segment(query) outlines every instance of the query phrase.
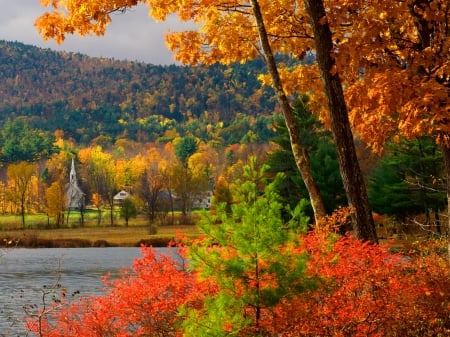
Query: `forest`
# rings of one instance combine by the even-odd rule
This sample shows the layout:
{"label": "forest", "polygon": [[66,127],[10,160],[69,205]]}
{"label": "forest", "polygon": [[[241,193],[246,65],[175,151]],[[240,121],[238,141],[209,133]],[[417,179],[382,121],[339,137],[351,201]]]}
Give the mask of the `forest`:
{"label": "forest", "polygon": [[[192,68],[226,69],[228,75],[246,65],[259,64],[255,79],[235,83],[233,90],[258,80],[263,89],[243,99],[263,107],[269,107],[248,97],[268,97],[272,107],[266,114],[239,110],[233,120],[206,105],[196,117],[175,98],[167,111],[183,112],[173,120],[188,123],[204,118],[218,117],[206,125],[207,138],[177,128],[164,133],[164,138],[134,139],[123,133],[117,138],[84,142],[60,130],[50,133],[31,124],[26,118],[6,120],[1,137],[3,154],[20,129],[42,140],[52,138],[33,150],[32,160],[5,161],[7,191],[15,191],[16,202],[6,203],[24,216],[28,193],[33,178],[35,191],[45,191],[47,212],[59,217],[69,159],[76,159],[80,172],[80,181],[93,207],[113,209],[112,194],[124,188],[136,198],[129,201],[147,213],[150,223],[164,207],[152,201],[178,199],[180,211],[187,217],[201,194],[209,192],[213,201],[196,224],[202,235],[193,239],[180,235],[171,244],[178,258],[157,256],[151,247],[142,247],[142,256],[118,280],[105,279],[105,294],[70,302],[58,287],[44,292],[43,308],[37,308],[26,324],[36,336],[243,336],[273,337],[278,336],[447,336],[450,331],[449,261],[450,143],[449,105],[450,69],[449,1],[435,0],[378,1],[346,0],[339,3],[325,0],[284,1],[254,0],[233,3],[214,0],[186,1],[119,1],[95,0],[73,1],[43,1],[48,10],[34,24],[43,38],[63,43],[67,34],[104,34],[114,12],[124,12],[142,2],[153,19],[163,21],[172,15],[199,24],[199,30],[169,32],[165,39],[176,60]],[[262,129],[268,137],[259,136],[261,130],[248,128],[245,137],[228,141],[214,129],[233,125],[242,115],[249,119],[249,126],[258,124],[257,119],[265,115],[270,121]],[[140,118],[133,111],[134,100],[120,101],[134,121]],[[416,225],[414,239],[397,242],[411,234],[412,225]],[[44,295],[53,296],[50,305]],[[132,210],[131,203],[121,209]]]}
{"label": "forest", "polygon": [[[69,178],[70,161],[73,157],[77,165],[79,183],[86,196],[86,206],[100,210],[113,208],[113,196],[122,189],[134,194],[140,212],[147,213],[151,222],[156,221],[158,215],[167,214],[167,205],[156,196],[170,189],[183,196],[183,211],[191,210],[193,201],[214,193],[214,188],[232,182],[251,156],[270,164],[272,173],[283,172],[290,178],[278,188],[291,206],[309,196],[290,150],[289,135],[272,91],[256,79],[263,66],[262,60],[228,66],[156,66],[110,59],[97,59],[78,54],[67,54],[11,42],[1,41],[1,73],[3,84],[1,110],[3,124],[0,136],[0,160],[2,164],[1,214],[46,213],[52,219],[51,226],[63,226],[64,190]],[[369,191],[373,211],[387,216],[381,220],[391,233],[408,231],[408,226],[428,228],[430,232],[445,233],[445,226],[441,226],[440,214],[445,208],[445,187],[442,154],[430,137],[423,137],[413,141],[391,142],[382,156],[376,155],[361,140],[357,144],[358,156]],[[310,110],[308,96],[298,96],[296,106],[298,125],[312,159],[312,170],[317,181],[328,213],[347,203],[331,134]],[[22,192],[7,173],[9,165],[23,161],[35,165]],[[184,167],[189,169],[191,191],[180,191],[173,176],[182,172]],[[193,145],[184,149],[185,153],[177,156],[175,149],[187,140],[192,140]],[[193,104],[173,107],[182,100]],[[156,172],[160,182],[151,181]],[[100,171],[109,177],[98,177]],[[224,82],[225,92],[230,98],[224,100]],[[58,185],[60,195],[54,196]],[[312,208],[307,213],[312,216]]]}
{"label": "forest", "polygon": [[213,140],[228,145],[239,142],[250,132],[259,134],[263,142],[268,140],[273,112],[277,109],[272,90],[258,81],[257,76],[264,65],[261,60],[241,65],[237,63],[230,66],[160,66],[119,60],[91,58],[80,54],[57,52],[16,42],[0,41],[0,80],[2,84],[0,95],[0,116],[3,123],[10,118],[24,118],[32,127],[46,131],[63,130],[66,138],[70,138],[80,145],[89,145],[93,140],[105,145],[112,145],[119,137],[141,142],[153,142],[170,137],[171,131],[182,135],[191,134],[206,141]]}
{"label": "forest", "polygon": [[[33,128],[25,118],[8,119],[0,132],[0,158],[2,179],[0,183],[0,213],[22,215],[22,228],[28,228],[24,214],[46,214],[49,218],[39,228],[59,228],[67,225],[65,216],[70,198],[67,193],[71,163],[74,159],[78,184],[85,196],[82,211],[98,210],[98,225],[118,225],[114,210],[120,209],[113,197],[123,189],[133,197],[124,204],[136,209],[134,213],[144,215],[150,227],[170,223],[168,216],[172,210],[181,211],[186,223],[190,223],[189,216],[193,209],[209,207],[213,198],[218,202],[233,203],[229,185],[242,176],[244,166],[253,158],[257,159],[258,166],[268,165],[267,178],[272,181],[280,172],[287,177],[276,189],[286,204],[294,207],[303,199],[308,199],[308,192],[299,173],[291,150],[288,131],[280,115],[273,119],[271,135],[267,142],[257,142],[258,133],[244,141],[226,146],[190,135],[184,136],[172,131],[170,140],[154,142],[139,142],[126,138],[119,138],[112,144],[95,140],[87,146],[79,145],[71,138],[67,139],[63,130],[51,132]],[[358,146],[359,157],[368,186],[372,210],[379,215],[377,225],[384,226],[385,236],[406,236],[420,228],[421,235],[445,235],[445,224],[441,224],[441,215],[446,206],[445,182],[443,176],[443,158],[439,148],[429,136],[412,141],[390,142],[383,157],[375,156],[363,143]],[[338,159],[331,134],[308,109],[305,101],[298,100],[295,106],[299,126],[310,154],[313,173],[319,187],[328,213],[348,204],[339,170]],[[314,211],[308,204],[304,210],[312,220]],[[168,195],[173,196],[173,200],[168,200]]]}

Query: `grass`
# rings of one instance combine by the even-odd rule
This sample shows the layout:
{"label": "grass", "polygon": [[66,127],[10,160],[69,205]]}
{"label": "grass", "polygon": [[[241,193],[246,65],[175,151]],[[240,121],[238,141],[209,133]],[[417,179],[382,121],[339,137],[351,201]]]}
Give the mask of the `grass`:
{"label": "grass", "polygon": [[[40,214],[26,216],[26,229],[22,228],[20,216],[5,215],[0,217],[0,246],[6,247],[11,246],[36,247],[81,247],[104,246],[138,246],[143,243],[154,246],[165,246],[180,233],[188,237],[195,237],[199,235],[199,231],[193,223],[200,217],[194,213],[189,220],[189,224],[184,224],[182,216],[178,214],[174,217],[168,217],[172,224],[156,225],[156,233],[152,234],[145,218],[141,217],[131,219],[126,227],[123,219],[115,218],[115,226],[109,226],[109,212],[102,217],[102,224],[98,225],[96,212],[85,213],[85,223],[83,227],[80,226],[78,214],[71,214],[66,228],[53,228],[46,215]],[[170,222],[166,219],[166,223]]]}
{"label": "grass", "polygon": [[[180,233],[190,238],[198,237],[200,233],[195,224],[200,218],[199,213],[193,212],[189,219],[183,218],[181,214],[177,213],[173,216],[169,215],[163,221],[159,220],[155,225],[156,233],[151,234],[147,219],[142,216],[129,220],[129,225],[125,226],[124,220],[119,218],[117,213],[114,214],[114,226],[110,226],[109,211],[103,211],[100,225],[98,225],[98,213],[94,209],[84,213],[85,222],[83,227],[80,226],[79,216],[78,212],[71,212],[68,223],[64,223],[64,228],[56,228],[45,214],[34,214],[26,215],[26,226],[23,230],[20,215],[0,215],[0,247],[20,246],[25,247],[81,247],[104,246],[137,246],[144,244],[156,247],[164,247]],[[401,230],[385,226],[377,228],[381,243],[385,243],[391,248],[400,250],[410,247],[412,243],[426,241],[430,236],[431,231],[413,227],[406,227]]]}

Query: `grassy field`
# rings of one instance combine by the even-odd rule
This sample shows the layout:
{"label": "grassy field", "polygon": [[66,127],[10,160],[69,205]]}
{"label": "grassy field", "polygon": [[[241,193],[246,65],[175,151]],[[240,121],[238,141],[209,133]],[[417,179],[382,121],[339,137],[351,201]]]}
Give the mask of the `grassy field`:
{"label": "grassy field", "polygon": [[[182,218],[181,214],[169,215],[162,221],[157,221],[154,225],[155,233],[151,232],[147,220],[143,216],[129,220],[129,225],[125,226],[124,220],[119,218],[118,213],[114,214],[114,226],[110,225],[109,212],[102,212],[100,225],[98,221],[98,213],[94,210],[85,213],[84,225],[80,226],[80,218],[78,213],[72,212],[69,217],[69,221],[65,221],[63,228],[56,228],[53,222],[44,214],[27,215],[24,229],[19,215],[0,215],[0,247],[67,247],[137,246],[144,244],[156,247],[164,247],[180,233],[190,238],[198,237],[200,233],[195,225],[200,218],[200,213],[193,212],[189,219]],[[425,241],[433,236],[431,231],[425,231],[419,228],[392,228],[387,225],[376,229],[381,243],[386,243],[389,247],[401,249],[411,246],[411,243]]]}
{"label": "grassy field", "polygon": [[188,225],[184,224],[181,215],[164,222],[172,224],[155,224],[156,233],[152,234],[145,218],[130,219],[129,225],[125,226],[123,219],[114,218],[115,226],[110,226],[109,215],[103,214],[102,221],[98,226],[97,218],[95,213],[86,213],[84,226],[80,226],[78,214],[72,214],[69,218],[69,222],[65,224],[63,228],[55,228],[45,215],[26,215],[26,227],[23,228],[20,216],[0,215],[0,246],[5,247],[17,246],[30,247],[80,247],[103,246],[138,246],[142,243],[154,246],[166,246],[169,241],[176,238],[177,234],[181,233],[189,237],[196,237],[199,233],[194,223],[199,217],[195,214],[191,217]]}

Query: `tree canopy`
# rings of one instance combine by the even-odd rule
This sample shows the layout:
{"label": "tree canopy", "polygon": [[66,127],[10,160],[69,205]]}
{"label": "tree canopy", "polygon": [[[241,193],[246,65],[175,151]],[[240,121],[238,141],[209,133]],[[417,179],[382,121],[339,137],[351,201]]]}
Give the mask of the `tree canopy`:
{"label": "tree canopy", "polygon": [[[395,2],[377,1],[347,0],[338,4],[331,1],[323,1],[327,11],[326,20],[333,33],[335,67],[333,71],[339,71],[342,80],[349,89],[347,96],[353,122],[362,137],[377,148],[383,144],[387,136],[400,129],[404,133],[410,135],[433,131],[444,136],[449,127],[446,121],[449,111],[448,96],[450,65],[448,54],[450,46],[449,27],[450,6],[446,0],[411,0]],[[260,51],[260,44],[249,2],[233,2],[225,4],[217,0],[188,1],[119,1],[112,3],[106,0],[91,2],[87,6],[75,1],[43,1],[44,5],[53,7],[54,11],[46,13],[36,21],[37,29],[46,40],[52,38],[62,43],[67,34],[104,34],[112,12],[129,8],[141,2],[149,6],[152,17],[161,20],[174,13],[182,20],[202,23],[202,28],[195,31],[170,32],[167,36],[167,43],[179,61],[189,64],[244,61],[256,58]],[[312,31],[305,6],[297,2],[259,0],[264,22],[271,22],[266,27],[274,53],[290,53],[294,59],[302,59],[315,48]],[[316,63],[307,66],[298,62],[279,65],[285,91],[290,92],[311,93],[316,109],[325,112],[326,106],[319,78]]]}
{"label": "tree canopy", "polygon": [[57,152],[58,148],[54,146],[55,139],[53,135],[48,132],[36,129],[31,129],[29,125],[22,119],[8,119],[0,133],[0,145],[1,149],[0,156],[0,161],[8,163],[12,163],[22,161],[35,161],[41,158],[49,158],[52,154]]}
{"label": "tree canopy", "polygon": [[429,212],[444,208],[446,201],[442,180],[436,177],[441,177],[443,169],[442,153],[431,137],[422,137],[413,141],[402,140],[399,144],[392,142],[388,144],[385,156],[381,160],[370,181],[370,196],[371,204],[375,212],[396,216],[399,220],[404,220],[405,216],[423,214],[427,215],[427,223],[429,223]]}
{"label": "tree canopy", "polygon": [[[449,57],[449,5],[447,0],[409,0],[401,2],[350,0],[337,4],[331,1],[313,1],[295,2],[258,0],[226,3],[214,0],[188,1],[168,1],[153,0],[143,2],[150,7],[150,14],[154,19],[165,20],[168,15],[175,14],[183,21],[192,20],[200,26],[199,30],[171,32],[167,35],[167,45],[174,51],[176,59],[187,64],[203,64],[244,62],[263,54],[270,74],[261,78],[267,83],[271,83],[276,90],[281,106],[285,105],[284,93],[303,92],[311,93],[313,109],[330,125],[335,138],[342,176],[350,204],[355,210],[354,220],[358,225],[355,229],[358,235],[372,237],[372,223],[365,190],[352,140],[348,112],[358,135],[369,142],[375,150],[381,150],[387,138],[395,134],[418,136],[428,133],[434,134],[437,141],[445,144],[444,158],[448,165],[447,174],[450,178],[450,152],[448,130],[450,68]],[[82,2],[62,1],[45,1],[45,5],[53,7],[54,11],[46,13],[35,22],[43,38],[53,38],[60,42],[64,40],[66,34],[103,34],[113,12],[137,5],[140,1],[111,2],[104,1],[89,2],[89,7]],[[316,52],[318,62],[309,65],[294,61],[273,66],[273,53],[289,54],[295,60],[302,59],[312,51]],[[291,140],[296,158],[300,145],[292,129]],[[290,109],[287,105],[283,110],[286,121],[290,119]],[[347,88],[344,98],[343,87]]]}
{"label": "tree canopy", "polygon": [[[311,111],[307,109],[308,97],[303,97],[294,103],[294,109],[303,143],[309,153],[311,160],[312,173],[319,187],[327,212],[329,213],[341,206],[346,205],[345,191],[342,184],[342,180],[339,174],[339,167],[335,148],[333,143],[331,134]],[[268,154],[267,163],[269,166],[269,172],[275,173],[282,172],[286,174],[286,179],[280,180],[280,185],[278,185],[278,193],[294,208],[300,199],[308,197],[305,187],[296,167],[290,146],[289,135],[284,122],[280,117],[275,127],[277,134],[271,141],[277,144],[279,148],[272,151]]]}

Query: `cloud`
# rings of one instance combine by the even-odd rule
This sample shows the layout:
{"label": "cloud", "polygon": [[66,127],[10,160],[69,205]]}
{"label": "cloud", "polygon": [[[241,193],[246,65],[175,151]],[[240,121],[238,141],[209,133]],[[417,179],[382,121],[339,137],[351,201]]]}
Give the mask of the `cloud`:
{"label": "cloud", "polygon": [[164,23],[154,22],[148,15],[148,8],[142,5],[136,7],[123,14],[112,14],[112,22],[107,28],[107,33],[103,37],[91,36],[86,37],[68,36],[66,40],[62,45],[58,45],[53,41],[43,41],[34,26],[34,22],[38,16],[44,12],[45,8],[39,5],[39,0],[0,0],[6,10],[0,12],[0,39],[11,41],[16,41],[44,48],[77,52],[91,56],[130,60],[162,65],[175,63],[172,54],[164,44],[164,34],[169,29],[176,30],[193,27],[188,24],[181,24],[176,17],[171,17]]}

